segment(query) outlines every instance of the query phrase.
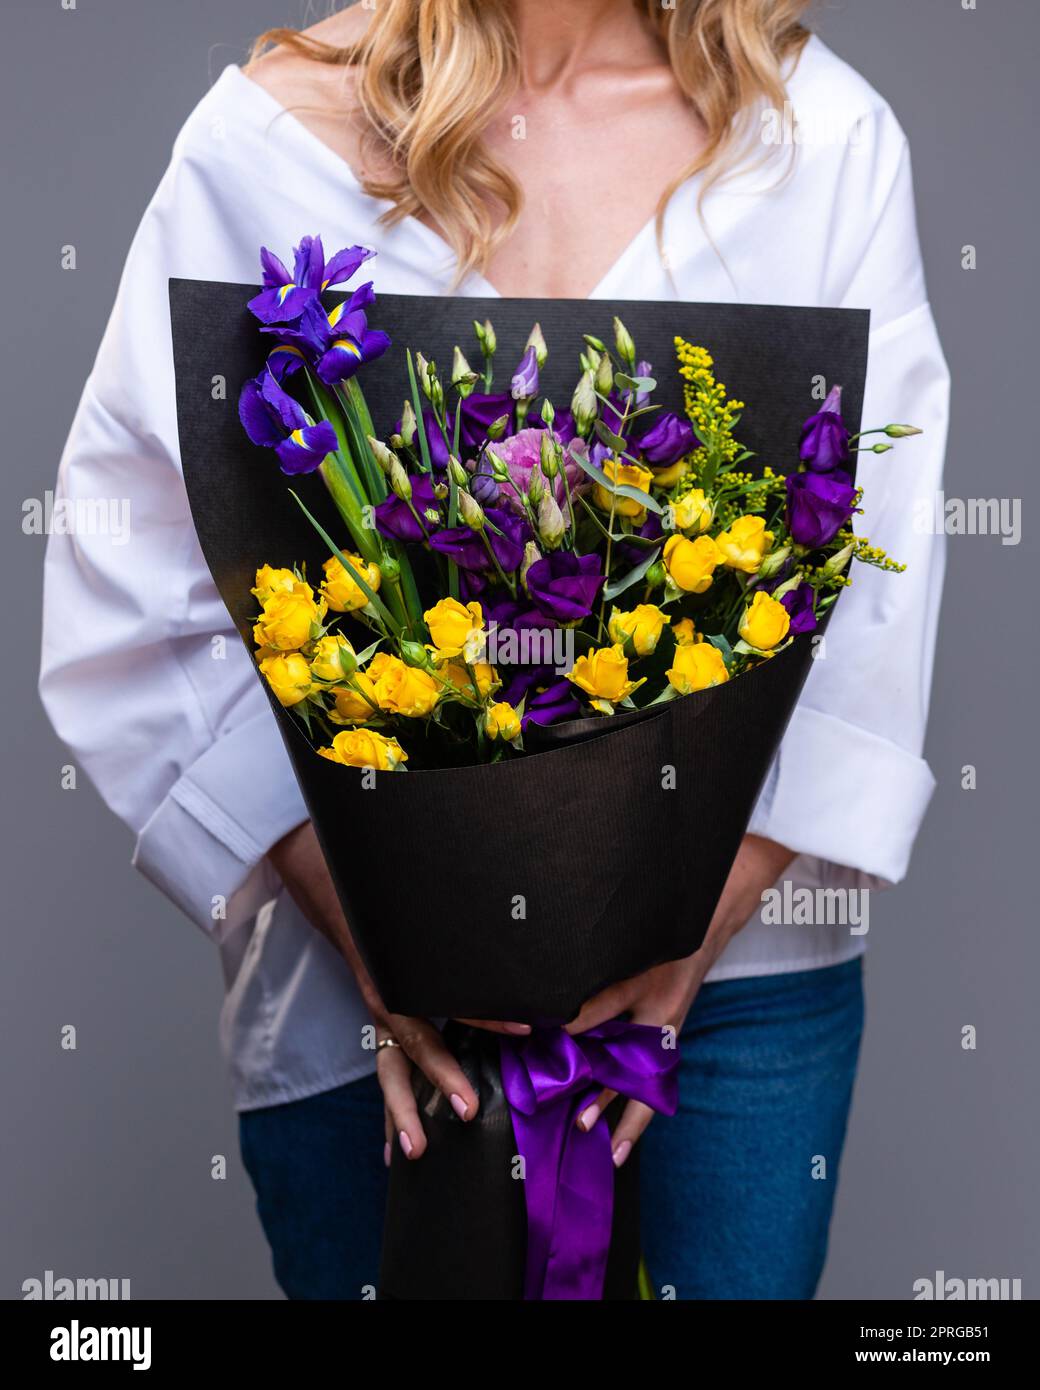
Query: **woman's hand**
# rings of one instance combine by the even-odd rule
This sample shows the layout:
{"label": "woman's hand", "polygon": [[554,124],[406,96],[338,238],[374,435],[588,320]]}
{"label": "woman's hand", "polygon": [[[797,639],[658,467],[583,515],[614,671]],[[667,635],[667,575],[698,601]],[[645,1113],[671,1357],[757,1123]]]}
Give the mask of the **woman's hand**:
{"label": "woman's hand", "polygon": [[[761,905],[763,891],[771,887],[795,856],[789,849],[761,837],[746,834],[700,950],[685,959],[665,964],[606,989],[586,1003],[578,1017],[568,1027],[568,1032],[576,1035],[627,1012],[633,1022],[680,1030],[704,978],[730,939],[743,927]],[[653,1116],[653,1110],[640,1102],[628,1101],[612,1137],[614,1165],[621,1166]],[[588,1131],[617,1093],[606,1089],[578,1118],[579,1127]]]}
{"label": "woman's hand", "polygon": [[[427,1020],[388,1013],[354,942],[311,822],[304,822],[271,848],[269,857],[302,914],[341,952],[353,972],[365,1003],[375,1023],[377,1042],[376,1070],[386,1103],[386,1162],[395,1134],[407,1158],[419,1158],[427,1147],[413,1092],[411,1070],[413,1064],[445,1095],[462,1120],[471,1120],[478,1111],[478,1098],[454,1056],[445,1045],[438,1029]],[[527,1025],[476,1020],[460,1020],[475,1026],[515,1035],[531,1032]]]}

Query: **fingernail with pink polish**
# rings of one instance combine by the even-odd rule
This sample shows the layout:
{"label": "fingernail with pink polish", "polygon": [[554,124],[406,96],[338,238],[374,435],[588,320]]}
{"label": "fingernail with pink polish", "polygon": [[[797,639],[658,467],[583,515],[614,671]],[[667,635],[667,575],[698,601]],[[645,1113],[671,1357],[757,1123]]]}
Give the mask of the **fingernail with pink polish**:
{"label": "fingernail with pink polish", "polygon": [[525,1036],[530,1034],[532,1030],[530,1025],[518,1023],[506,1023],[502,1026],[506,1032],[513,1035],[521,1036]]}
{"label": "fingernail with pink polish", "polygon": [[614,1165],[617,1169],[623,1165],[630,1153],[632,1148],[632,1143],[628,1140],[624,1140],[615,1148],[612,1156]]}
{"label": "fingernail with pink polish", "polygon": [[468,1107],[465,1101],[458,1095],[454,1093],[450,1095],[450,1102],[453,1109],[460,1119],[467,1120]]}
{"label": "fingernail with pink polish", "polygon": [[413,1150],[413,1145],[406,1131],[402,1130],[399,1135],[401,1147],[406,1157],[410,1157]]}
{"label": "fingernail with pink polish", "polygon": [[389,1141],[386,1141],[384,1145],[383,1157],[385,1166],[389,1168],[391,1161],[391,1145]]}
{"label": "fingernail with pink polish", "polygon": [[585,1109],[581,1114],[579,1118],[580,1127],[587,1132],[591,1130],[599,1119],[601,1111],[599,1105],[593,1104]]}

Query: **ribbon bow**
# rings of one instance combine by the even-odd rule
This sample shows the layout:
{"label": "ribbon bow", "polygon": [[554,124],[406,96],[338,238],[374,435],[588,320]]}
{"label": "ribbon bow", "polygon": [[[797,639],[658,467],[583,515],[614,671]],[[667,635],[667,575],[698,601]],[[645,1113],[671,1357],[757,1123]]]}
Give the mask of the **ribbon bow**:
{"label": "ribbon bow", "polygon": [[614,1176],[610,1130],[603,1115],[587,1134],[576,1127],[577,1117],[605,1087],[663,1113],[675,1114],[678,1097],[678,1052],[672,1030],[615,1020],[573,1037],[560,1028],[537,1030],[525,1038],[501,1038],[501,1069],[504,1094],[510,1106],[519,1151],[524,1160],[528,1235],[525,1300],[601,1299],[612,1227]]}

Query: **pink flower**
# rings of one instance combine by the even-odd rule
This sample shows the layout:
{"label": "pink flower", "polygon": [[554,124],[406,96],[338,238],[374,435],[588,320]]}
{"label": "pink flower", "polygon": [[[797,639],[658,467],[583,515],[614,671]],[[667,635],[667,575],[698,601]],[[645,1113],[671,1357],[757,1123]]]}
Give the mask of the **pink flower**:
{"label": "pink flower", "polygon": [[[503,483],[500,494],[500,503],[522,514],[523,509],[517,492],[526,496],[534,467],[541,459],[541,442],[547,432],[545,428],[530,427],[521,430],[515,434],[490,446],[496,454],[506,464],[513,487]],[[575,493],[584,487],[586,476],[567,451],[572,447],[584,450],[584,440],[576,440],[564,447],[564,458],[567,480],[571,492]],[[558,474],[554,481],[555,496],[567,522],[566,490],[562,476]],[[553,437],[560,441],[555,432]]]}

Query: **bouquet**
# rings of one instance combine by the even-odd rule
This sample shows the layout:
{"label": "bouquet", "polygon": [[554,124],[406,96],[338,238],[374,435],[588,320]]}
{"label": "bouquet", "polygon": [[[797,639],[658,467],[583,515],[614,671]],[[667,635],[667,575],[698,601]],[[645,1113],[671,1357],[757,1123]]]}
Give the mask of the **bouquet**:
{"label": "bouquet", "polygon": [[[532,1036],[493,1044],[453,1027],[452,1040],[482,1102],[477,1122],[464,1126],[434,1090],[416,1081],[430,1145],[421,1165],[393,1161],[382,1286],[386,1296],[490,1296],[484,1249],[502,1254],[497,1297],[592,1297],[636,1287],[635,1176],[614,1187],[607,1116],[583,1135],[572,1120],[604,1086],[666,1112],[675,1107],[675,1036],[620,1020],[574,1038],[559,1027],[604,986],[695,951],[702,942],[760,789],[852,563],[900,568],[852,529],[862,501],[854,466],[860,450],[885,451],[912,426],[858,432],[869,315],[852,311],[381,296],[368,284],[343,290],[372,253],[355,246],[326,260],[319,238],[304,238],[289,268],[265,250],[261,293],[202,282],[170,282],[182,457],[196,528],[221,593],[258,664],[353,934],[390,1013],[531,1022]],[[196,404],[216,367],[242,366],[238,417],[201,417]],[[803,424],[791,399],[821,369],[838,381]],[[721,359],[749,403],[733,399],[717,378]],[[527,1166],[523,1184],[506,1176],[509,1157]]]}

